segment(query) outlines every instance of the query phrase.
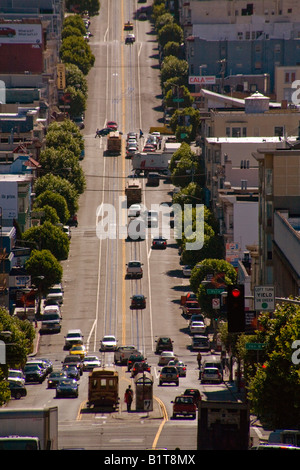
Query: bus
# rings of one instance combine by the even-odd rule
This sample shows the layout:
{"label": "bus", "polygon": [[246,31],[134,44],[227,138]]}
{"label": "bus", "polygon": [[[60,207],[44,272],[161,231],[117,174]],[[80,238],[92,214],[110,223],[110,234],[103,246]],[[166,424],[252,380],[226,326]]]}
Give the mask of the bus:
{"label": "bus", "polygon": [[103,406],[108,407],[117,408],[119,401],[119,378],[118,373],[115,369],[111,368],[103,368],[97,367],[89,374],[88,389],[88,398],[87,407],[96,406]]}

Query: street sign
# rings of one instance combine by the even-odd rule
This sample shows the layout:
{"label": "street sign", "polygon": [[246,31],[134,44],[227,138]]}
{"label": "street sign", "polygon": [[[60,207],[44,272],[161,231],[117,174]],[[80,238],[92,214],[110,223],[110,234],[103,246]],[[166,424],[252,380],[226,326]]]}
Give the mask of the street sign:
{"label": "street sign", "polygon": [[270,286],[258,286],[254,288],[254,309],[257,311],[273,311],[275,308],[275,296],[274,287]]}
{"label": "street sign", "polygon": [[226,290],[223,288],[219,289],[215,288],[217,289],[212,289],[208,288],[206,292],[208,294],[213,295],[211,294],[216,295],[221,294]]}
{"label": "street sign", "polygon": [[264,349],[266,345],[264,344],[266,343],[246,343],[245,345],[247,350],[260,350]]}

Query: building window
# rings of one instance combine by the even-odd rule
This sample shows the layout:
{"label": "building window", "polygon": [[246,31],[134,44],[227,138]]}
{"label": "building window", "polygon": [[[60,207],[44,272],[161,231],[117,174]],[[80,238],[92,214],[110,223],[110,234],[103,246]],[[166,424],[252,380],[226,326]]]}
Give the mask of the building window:
{"label": "building window", "polygon": [[296,73],[293,71],[289,72],[285,72],[285,83],[291,83],[295,81],[296,77]]}
{"label": "building window", "polygon": [[284,130],[282,126],[276,126],[274,129],[274,136],[282,137],[284,134],[283,135]]}

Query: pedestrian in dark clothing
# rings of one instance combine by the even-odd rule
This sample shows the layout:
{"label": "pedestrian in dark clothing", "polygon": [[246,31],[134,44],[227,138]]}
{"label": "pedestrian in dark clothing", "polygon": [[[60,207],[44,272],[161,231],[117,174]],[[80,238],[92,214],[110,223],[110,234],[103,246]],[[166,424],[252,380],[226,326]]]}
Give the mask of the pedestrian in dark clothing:
{"label": "pedestrian in dark clothing", "polygon": [[127,411],[130,412],[131,410],[131,406],[133,399],[133,392],[130,385],[129,385],[125,392],[124,399],[124,400],[127,405]]}
{"label": "pedestrian in dark clothing", "polygon": [[198,352],[197,357],[198,366],[199,370],[201,366],[201,361],[202,357],[200,352]]}

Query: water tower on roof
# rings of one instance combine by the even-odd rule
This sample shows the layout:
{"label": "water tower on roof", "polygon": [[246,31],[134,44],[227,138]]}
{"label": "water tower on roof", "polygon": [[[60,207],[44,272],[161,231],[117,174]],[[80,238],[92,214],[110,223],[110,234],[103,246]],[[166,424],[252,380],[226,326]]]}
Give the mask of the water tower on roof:
{"label": "water tower on roof", "polygon": [[263,113],[269,110],[269,106],[270,98],[265,96],[257,91],[250,96],[246,98],[245,99],[245,113]]}

